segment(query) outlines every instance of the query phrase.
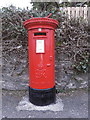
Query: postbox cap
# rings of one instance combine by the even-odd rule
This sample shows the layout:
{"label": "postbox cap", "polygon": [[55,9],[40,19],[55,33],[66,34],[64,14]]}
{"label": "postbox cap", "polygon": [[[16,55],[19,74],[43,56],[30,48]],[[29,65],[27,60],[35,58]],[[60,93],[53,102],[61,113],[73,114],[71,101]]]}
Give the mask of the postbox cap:
{"label": "postbox cap", "polygon": [[44,18],[40,17],[41,18],[32,18],[27,20],[23,23],[25,28],[28,30],[31,29],[38,28],[42,27],[43,28],[56,29],[58,25],[59,24],[57,20],[50,18],[46,18],[48,17]]}

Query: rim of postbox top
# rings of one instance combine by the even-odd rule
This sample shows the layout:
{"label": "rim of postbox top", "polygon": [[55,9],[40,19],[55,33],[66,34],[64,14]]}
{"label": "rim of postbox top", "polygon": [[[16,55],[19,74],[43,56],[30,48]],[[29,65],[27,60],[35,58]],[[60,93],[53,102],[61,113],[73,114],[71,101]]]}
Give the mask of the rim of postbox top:
{"label": "rim of postbox top", "polygon": [[57,27],[59,23],[57,20],[50,18],[45,17],[47,18],[45,18],[39,17],[37,18],[32,18],[27,20],[23,22],[24,26],[27,30],[41,27],[44,28],[50,28],[51,27],[53,29],[57,28]]}

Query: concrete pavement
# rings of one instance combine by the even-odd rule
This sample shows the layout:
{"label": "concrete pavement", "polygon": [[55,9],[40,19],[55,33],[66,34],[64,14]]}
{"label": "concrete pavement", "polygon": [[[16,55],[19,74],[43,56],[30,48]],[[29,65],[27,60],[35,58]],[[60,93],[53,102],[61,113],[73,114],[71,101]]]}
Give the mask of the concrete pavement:
{"label": "concrete pavement", "polygon": [[2,117],[5,118],[88,118],[88,92],[85,90],[75,90],[65,93],[58,93],[57,96],[57,100],[56,105],[46,106],[45,109],[44,109],[40,107],[35,106],[30,103],[29,104],[28,97],[28,91],[9,91],[3,90],[2,103]]}

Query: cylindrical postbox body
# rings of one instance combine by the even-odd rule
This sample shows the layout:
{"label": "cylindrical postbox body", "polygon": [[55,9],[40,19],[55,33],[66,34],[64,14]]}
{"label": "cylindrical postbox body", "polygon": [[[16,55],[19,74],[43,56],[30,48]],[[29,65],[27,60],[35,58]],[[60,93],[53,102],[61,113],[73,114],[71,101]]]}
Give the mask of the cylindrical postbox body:
{"label": "cylindrical postbox body", "polygon": [[30,102],[31,102],[36,105],[41,105],[41,106],[50,104],[55,102],[55,80],[54,63],[54,33],[56,26],[57,28],[58,22],[59,21],[49,18],[33,18],[24,22],[24,26],[28,31],[28,46],[29,64],[29,76],[30,80],[29,89],[29,98]]}

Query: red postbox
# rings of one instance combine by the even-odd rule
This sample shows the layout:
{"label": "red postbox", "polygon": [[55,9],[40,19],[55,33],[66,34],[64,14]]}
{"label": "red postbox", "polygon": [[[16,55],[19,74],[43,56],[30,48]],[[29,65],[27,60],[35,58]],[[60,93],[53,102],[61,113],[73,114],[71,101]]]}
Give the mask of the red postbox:
{"label": "red postbox", "polygon": [[28,46],[29,64],[29,76],[30,80],[29,91],[29,98],[30,102],[31,102],[36,105],[41,105],[41,106],[50,104],[55,102],[55,79],[54,62],[54,32],[58,25],[58,21],[47,17],[43,18],[32,18],[24,22],[24,26],[28,31]]}

